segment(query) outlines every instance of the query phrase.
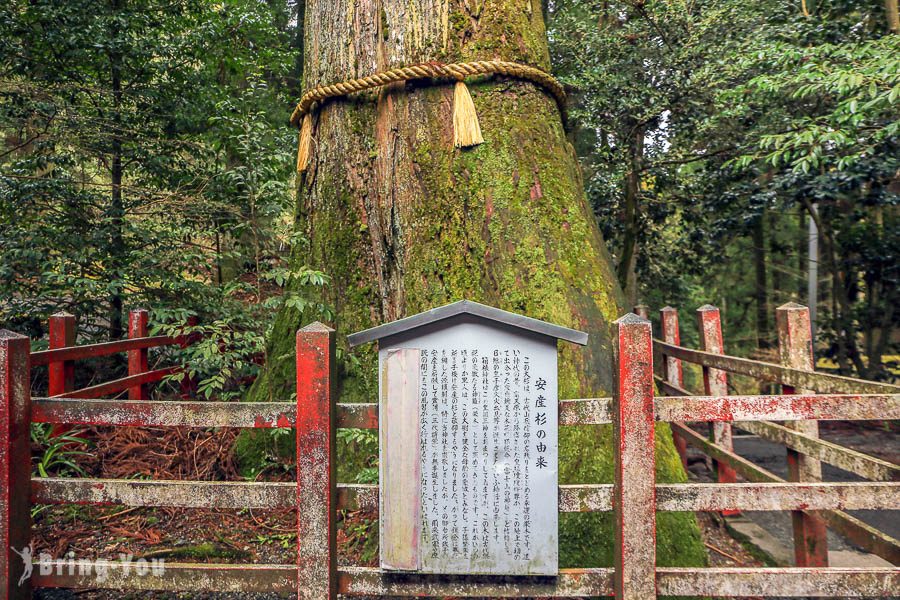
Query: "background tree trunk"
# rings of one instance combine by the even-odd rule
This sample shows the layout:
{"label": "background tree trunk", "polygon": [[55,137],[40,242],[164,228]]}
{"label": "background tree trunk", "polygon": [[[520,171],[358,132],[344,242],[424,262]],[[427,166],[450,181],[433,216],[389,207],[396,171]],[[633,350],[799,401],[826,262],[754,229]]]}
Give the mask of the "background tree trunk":
{"label": "background tree trunk", "polygon": [[[486,142],[475,148],[458,151],[452,144],[452,85],[398,85],[378,93],[331,100],[315,113],[313,155],[299,184],[297,224],[310,240],[308,246],[295,249],[294,263],[324,270],[331,278],[322,300],[332,308],[340,346],[349,333],[465,298],[590,332],[590,345],[585,349],[561,344],[560,397],[609,394],[611,387],[610,325],[625,309],[605,245],[584,197],[579,168],[553,99],[530,82],[489,78],[469,83]],[[416,62],[492,59],[513,60],[550,70],[541,1],[532,0],[307,0],[304,79],[305,89]],[[581,477],[581,481],[612,480],[609,428],[563,428],[561,435],[561,478]],[[286,399],[293,390],[293,338],[298,326],[318,316],[285,309],[279,316],[269,344],[269,367],[251,391],[251,400]],[[370,401],[377,396],[376,353],[371,345],[354,351],[357,361],[345,361],[340,390],[341,401]],[[569,546],[591,548],[591,563],[611,561],[612,533],[603,518],[570,529]],[[678,516],[668,531],[675,532],[671,555],[696,561],[697,535],[693,517]],[[661,438],[660,478],[670,480],[684,477],[667,432]],[[561,547],[563,563],[573,555]],[[609,547],[607,557],[597,545]]]}
{"label": "background tree trunk", "polygon": [[769,319],[769,304],[766,259],[766,241],[765,228],[767,224],[767,212],[763,209],[753,227],[752,235],[755,276],[755,288],[754,292],[756,308],[756,320],[757,348],[761,350],[767,350],[770,346]]}
{"label": "background tree trunk", "polygon": [[625,182],[623,221],[623,241],[618,267],[618,281],[624,290],[627,306],[635,306],[638,302],[637,276],[636,272],[639,247],[640,212],[641,176],[644,151],[645,126],[640,123],[634,123],[629,129],[628,150],[629,164]]}

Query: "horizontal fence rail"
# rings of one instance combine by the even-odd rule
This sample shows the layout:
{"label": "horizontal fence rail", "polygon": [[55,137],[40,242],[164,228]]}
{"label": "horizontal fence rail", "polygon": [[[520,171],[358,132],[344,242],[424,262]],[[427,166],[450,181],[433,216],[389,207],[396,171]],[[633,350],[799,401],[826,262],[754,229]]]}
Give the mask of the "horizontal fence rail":
{"label": "horizontal fence rail", "polygon": [[682,360],[706,367],[749,376],[759,380],[787,385],[800,389],[810,389],[825,393],[844,394],[862,393],[867,394],[900,394],[900,386],[840,376],[826,373],[805,371],[750,359],[730,356],[681,347],[656,339],[654,343],[662,355]]}
{"label": "horizontal fence rail", "polygon": [[[820,569],[722,568],[696,569],[672,567],[655,569],[655,593],[661,596],[697,596],[740,597],[764,595],[777,588],[783,596],[843,597],[892,597],[900,585],[900,573],[895,569],[883,568],[853,569],[836,568]],[[133,566],[114,561],[101,562],[93,571],[81,574],[77,565],[64,560],[49,562],[44,570],[51,573],[43,576],[36,564],[34,577],[37,587],[92,588],[102,587],[123,589],[172,591],[290,593],[296,591],[296,565],[231,565],[166,563],[164,574],[135,575]],[[590,596],[613,597],[614,570],[607,568],[579,569],[561,569],[557,578],[508,578],[438,577],[418,578],[400,575],[385,579],[379,569],[363,567],[341,567],[336,569],[337,593],[369,596],[538,597],[569,598]],[[102,578],[95,573],[103,570]]]}
{"label": "horizontal fence rail", "polygon": [[[127,480],[73,478],[34,478],[32,482],[31,502],[39,504],[78,504],[199,508],[291,508],[296,506],[296,484],[273,482],[211,482]],[[801,484],[779,483],[695,484],[656,484],[657,508],[662,511],[715,512],[729,509],[753,511],[796,510],[823,510],[900,509],[900,483],[857,483]],[[613,485],[609,484],[565,485],[559,487],[559,512],[606,512],[612,510]],[[374,512],[378,510],[378,489],[376,485],[338,484],[337,508],[343,510],[364,510]]]}
{"label": "horizontal fence rail", "polygon": [[173,345],[178,345],[182,343],[181,338],[166,336],[155,336],[135,339],[120,340],[80,346],[75,346],[31,352],[31,366],[43,366],[55,362],[72,361],[107,356],[123,352]]}
{"label": "horizontal fence rail", "polygon": [[[738,421],[734,423],[736,427],[772,442],[780,444],[867,479],[879,481],[900,481],[900,466],[878,458],[827,441],[812,437],[778,424],[765,421]],[[680,396],[689,396],[689,392],[657,376],[655,379],[662,390],[667,393]]]}
{"label": "horizontal fence rail", "polygon": [[[256,428],[291,428],[295,426],[294,404],[281,402],[261,403],[158,401],[115,401],[94,399],[52,398],[36,398],[32,400],[33,422],[60,423],[80,425],[165,426]],[[900,419],[900,395],[796,395],[783,402],[772,396],[726,396],[658,397],[653,400],[656,421],[679,422],[687,420],[731,422],[735,421],[820,419],[831,420]],[[560,424],[564,426],[607,424],[611,423],[609,398],[563,400],[559,402]],[[338,428],[376,429],[378,425],[378,405],[374,403],[337,403],[336,420]],[[880,460],[880,468],[885,472],[898,467]]]}
{"label": "horizontal fence rail", "polygon": [[778,424],[764,421],[753,422],[735,421],[735,427],[756,435],[765,440],[780,444],[864,478],[877,481],[900,481],[900,466],[827,441],[811,437]]}
{"label": "horizontal fence rail", "polygon": [[689,421],[724,422],[770,420],[786,421],[803,420],[855,420],[900,419],[900,394],[885,395],[818,395],[756,396],[698,396],[662,397],[655,400],[656,419],[660,421],[678,422]]}
{"label": "horizontal fence rail", "polygon": [[114,394],[128,390],[132,388],[160,381],[170,375],[180,372],[181,368],[172,366],[127,376],[116,380],[76,390],[64,392],[55,397],[64,397],[77,399]]}
{"label": "horizontal fence rail", "polygon": [[32,422],[45,423],[57,423],[77,425],[96,425],[163,427],[174,427],[279,428],[295,427],[296,405],[292,403],[248,403],[226,402],[174,401],[79,400],[64,398],[34,398],[32,405]]}

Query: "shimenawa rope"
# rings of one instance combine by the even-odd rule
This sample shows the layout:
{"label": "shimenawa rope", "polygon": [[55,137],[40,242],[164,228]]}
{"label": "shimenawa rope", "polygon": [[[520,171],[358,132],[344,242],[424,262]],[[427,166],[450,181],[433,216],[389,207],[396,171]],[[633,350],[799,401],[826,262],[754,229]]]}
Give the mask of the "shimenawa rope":
{"label": "shimenawa rope", "polygon": [[464,81],[468,77],[493,74],[504,75],[533,82],[547,90],[554,98],[561,113],[565,116],[565,93],[563,87],[553,76],[538,68],[514,62],[504,61],[477,61],[473,62],[446,64],[431,62],[397,68],[360,78],[314,88],[304,93],[291,116],[290,123],[300,129],[297,168],[298,172],[306,171],[312,143],[312,125],[311,112],[315,103],[331,98],[376,88],[398,82],[422,79],[451,79],[457,82],[454,91],[454,145],[458,147],[474,146],[483,142],[475,107]]}

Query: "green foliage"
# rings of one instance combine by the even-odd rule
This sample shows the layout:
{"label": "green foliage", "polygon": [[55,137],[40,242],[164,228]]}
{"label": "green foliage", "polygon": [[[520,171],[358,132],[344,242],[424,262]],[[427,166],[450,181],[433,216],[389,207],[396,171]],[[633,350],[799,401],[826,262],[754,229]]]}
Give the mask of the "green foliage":
{"label": "green foliage", "polygon": [[[5,250],[0,270],[0,320],[38,337],[40,321],[61,308],[77,314],[82,336],[115,338],[123,335],[124,313],[129,307],[190,309],[204,321],[231,317],[245,295],[255,291],[259,304],[265,301],[259,289],[267,271],[278,266],[292,243],[291,153],[294,140],[279,115],[290,105],[285,90],[292,65],[288,42],[287,5],[232,1],[225,2],[140,0],[135,2],[8,2],[0,10],[0,126],[7,142],[0,158],[0,242]],[[253,329],[264,336],[267,318]]]}
{"label": "green foliage", "polygon": [[233,450],[237,461],[240,474],[247,479],[255,479],[264,473],[271,472],[278,473],[287,471],[293,467],[296,454],[295,436],[292,429],[252,429],[243,432],[236,438]]}
{"label": "green foliage", "polygon": [[379,547],[378,522],[377,519],[360,518],[351,522],[345,516],[343,523],[343,528],[348,540],[348,550],[353,553],[358,554],[360,563],[367,564],[372,562],[378,557]]}
{"label": "green foliage", "polygon": [[39,449],[33,459],[35,475],[41,477],[71,476],[73,475],[86,476],[84,470],[77,462],[77,457],[89,455],[91,453],[79,449],[87,446],[89,441],[79,436],[82,430],[74,430],[55,436],[51,435],[52,428],[50,424],[31,424],[31,443]]}
{"label": "green foliage", "polygon": [[[898,270],[898,192],[900,188],[900,36],[888,34],[882,4],[851,0],[815,2],[806,17],[797,6],[774,2],[706,2],[676,3],[651,0],[644,2],[551,2],[551,47],[559,74],[574,88],[573,135],[579,154],[585,157],[586,188],[605,236],[613,245],[623,286],[633,268],[640,285],[635,298],[657,308],[670,304],[681,309],[686,341],[694,339],[692,310],[705,302],[721,305],[730,353],[764,352],[774,343],[773,310],[781,302],[806,300],[806,220],[813,219],[819,228],[822,302],[819,307],[819,351],[835,359],[843,372],[871,378],[887,377],[881,357],[896,350]],[[632,248],[637,253],[632,265],[627,264]]]}
{"label": "green foliage", "polygon": [[845,171],[872,157],[898,137],[900,130],[900,39],[896,36],[887,36],[852,44],[829,43],[807,47],[780,41],[762,47],[740,62],[750,71],[765,71],[734,91],[723,91],[723,99],[737,104],[741,96],[751,96],[756,102],[789,107],[791,120],[789,128],[781,124],[761,130],[756,141],[757,153],[743,155],[734,161],[735,166],[745,168],[760,160],[798,174],[806,174],[821,169]]}
{"label": "green foliage", "polygon": [[377,431],[360,429],[339,429],[337,434],[339,459],[338,477],[339,481],[354,481],[358,483],[371,484],[378,483],[379,477],[378,465],[379,445]]}

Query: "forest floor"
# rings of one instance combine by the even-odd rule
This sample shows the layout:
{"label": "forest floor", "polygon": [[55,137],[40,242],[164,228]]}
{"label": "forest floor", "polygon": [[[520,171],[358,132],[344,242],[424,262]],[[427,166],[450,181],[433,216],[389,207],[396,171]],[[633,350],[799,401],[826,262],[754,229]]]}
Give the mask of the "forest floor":
{"label": "forest floor", "polygon": [[[122,555],[179,562],[290,564],[296,559],[296,512],[292,510],[224,510],[66,506],[43,507],[36,515],[34,528],[35,554],[46,553],[58,559],[64,557],[119,559]],[[118,478],[140,476],[154,479],[239,480],[230,448],[236,432],[227,430],[127,428],[91,428],[83,434],[94,442],[90,453],[77,459],[88,476]],[[698,514],[711,567],[739,566],[756,567],[766,566],[766,559],[733,537],[719,514]],[[377,526],[374,514],[354,512],[343,514],[339,524],[339,563],[375,566],[377,555]],[[106,600],[125,598],[219,600],[234,598],[264,599],[280,597],[270,594],[155,593],[147,592],[39,590],[34,597],[47,600]],[[896,461],[898,457],[897,434],[875,429],[831,425],[823,429],[823,436],[850,447]],[[710,475],[701,454],[691,454],[691,480],[708,481]],[[259,478],[271,481],[290,481],[294,478],[288,469]]]}

